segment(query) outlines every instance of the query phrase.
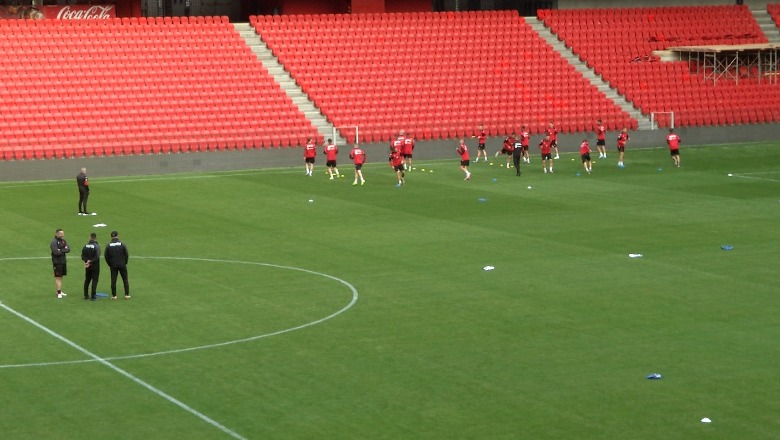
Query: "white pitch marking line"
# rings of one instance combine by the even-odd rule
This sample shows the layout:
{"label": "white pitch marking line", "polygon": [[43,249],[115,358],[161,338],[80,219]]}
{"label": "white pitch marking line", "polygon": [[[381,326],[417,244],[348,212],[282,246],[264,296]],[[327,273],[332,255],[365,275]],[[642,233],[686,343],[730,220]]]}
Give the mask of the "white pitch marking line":
{"label": "white pitch marking line", "polygon": [[[357,301],[359,296],[356,288],[348,282],[334,276],[301,268],[265,263],[186,257],[170,257],[136,256],[137,259],[160,259],[190,261],[201,261],[255,265],[294,270],[325,277],[340,282],[349,288],[352,293],[352,299],[347,305],[325,317],[293,327],[250,337],[200,346],[157,352],[120,356],[106,357],[101,359],[109,361],[144,358],[155,356],[173,354],[219,347],[258,340],[299,330],[316,325],[336,317],[351,308]],[[43,367],[96,362],[96,359],[84,359],[82,360],[46,362],[19,364],[12,364],[0,365],[0,369],[12,368]],[[13,257],[11,258],[0,258],[0,262],[4,261],[25,260],[44,259],[49,257]]]}
{"label": "white pitch marking line", "polygon": [[117,366],[109,362],[41,324],[9,307],[0,302],[0,307],[4,309],[68,345],[80,352],[140,385],[152,392],[165,399],[236,439],[246,440],[246,438],[207,416],[166,393]]}
{"label": "white pitch marking line", "polygon": [[[780,182],[780,179],[775,179],[763,177],[759,177],[743,174],[735,174],[732,176],[740,178],[758,180],[776,182]],[[759,174],[757,173],[750,173],[753,174]]]}

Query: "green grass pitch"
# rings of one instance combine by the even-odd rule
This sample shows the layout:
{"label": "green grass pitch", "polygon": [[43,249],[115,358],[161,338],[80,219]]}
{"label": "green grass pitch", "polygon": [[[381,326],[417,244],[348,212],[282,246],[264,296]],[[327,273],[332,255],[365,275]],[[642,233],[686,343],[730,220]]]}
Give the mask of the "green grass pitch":
{"label": "green grass pitch", "polygon": [[[498,166],[504,159],[472,165],[473,181],[465,182],[456,159],[417,163],[401,189],[381,156],[364,168],[367,185],[352,187],[352,167],[342,162],[344,178],[329,182],[319,162],[312,177],[304,176],[303,167],[234,172],[134,177],[91,178],[90,218],[77,216],[75,181],[0,183],[0,302],[0,426],[5,439],[623,439],[774,439],[780,430],[780,343],[780,143],[682,147],[682,169],[673,168],[666,149],[628,150],[625,169],[616,168],[616,155],[595,163],[593,176],[583,174],[578,155],[563,154],[553,175],[543,175],[537,154],[520,178]],[[114,228],[130,249],[131,301],[82,301],[79,251],[93,230],[105,246]],[[65,299],[56,300],[47,246],[56,228],[63,228],[71,247]],[[103,264],[99,292],[109,292],[109,270]],[[653,382],[644,377],[657,371],[664,378]]]}

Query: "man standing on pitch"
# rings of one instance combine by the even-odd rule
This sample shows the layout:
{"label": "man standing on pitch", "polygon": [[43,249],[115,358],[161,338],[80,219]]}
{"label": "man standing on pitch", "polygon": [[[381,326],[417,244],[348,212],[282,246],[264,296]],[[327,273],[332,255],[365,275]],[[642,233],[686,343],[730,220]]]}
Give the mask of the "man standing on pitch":
{"label": "man standing on pitch", "polygon": [[305,176],[313,176],[313,169],[316,158],[316,144],[312,138],[308,138],[305,147],[304,151],[305,171]]}
{"label": "man standing on pitch", "polygon": [[617,147],[619,154],[618,165],[619,169],[624,167],[624,163],[623,161],[626,144],[629,139],[628,131],[626,127],[624,127],[619,135],[617,139]]}
{"label": "man standing on pitch", "polygon": [[523,161],[530,164],[529,141],[530,143],[530,133],[525,125],[521,127],[520,138],[522,149]]}
{"label": "man standing on pitch", "polygon": [[[100,273],[100,264],[101,250],[96,238],[97,238],[96,233],[92,232],[90,236],[89,242],[82,248],[81,257],[84,262],[85,274],[85,279],[83,288],[84,298],[85,300],[90,299],[94,301],[97,299],[96,293],[96,289]],[[90,283],[91,285],[91,296],[90,298],[89,291]]]}
{"label": "man standing on pitch", "polygon": [[597,137],[597,143],[596,143],[598,154],[599,152],[599,158],[607,158],[606,146],[606,129],[603,124],[601,119],[599,119],[595,129]]}
{"label": "man standing on pitch", "polygon": [[670,153],[674,163],[676,167],[680,167],[680,161],[679,144],[682,142],[680,137],[675,133],[673,128],[669,128],[669,134],[667,137],[667,143],[670,149]]}
{"label": "man standing on pitch", "polygon": [[107,246],[104,254],[106,262],[110,269],[111,275],[111,286],[112,300],[116,300],[116,287],[117,277],[119,274],[122,278],[125,296],[125,300],[130,299],[129,285],[127,269],[129,254],[125,245],[118,237],[118,231],[111,231],[111,240]]}
{"label": "man standing on pitch", "polygon": [[91,215],[87,209],[87,203],[90,191],[89,186],[88,178],[86,175],[86,168],[81,168],[80,172],[76,177],[79,194],[79,210],[78,215]]}
{"label": "man standing on pitch", "polygon": [[477,150],[477,156],[475,160],[475,163],[479,161],[481,155],[486,163],[487,161],[486,143],[487,133],[483,125],[479,125],[478,130],[479,130],[476,136],[478,141]]}
{"label": "man standing on pitch", "polygon": [[466,174],[464,180],[471,180],[471,174],[469,170],[470,160],[468,149],[463,138],[462,140],[461,138],[459,146],[456,148],[456,152],[461,156],[460,165],[460,169]]}
{"label": "man standing on pitch", "polygon": [[552,149],[555,151],[555,155],[554,159],[559,159],[559,153],[557,139],[558,131],[553,122],[550,122],[548,128],[546,129],[546,133],[549,138]]}
{"label": "man standing on pitch", "polygon": [[414,139],[410,134],[406,134],[404,138],[404,143],[403,147],[402,154],[405,160],[405,171],[412,171],[413,153],[415,143]]}
{"label": "man standing on pitch", "polygon": [[50,245],[57,298],[60,299],[68,295],[62,292],[62,277],[67,275],[66,254],[70,252],[70,249],[64,237],[64,233],[63,229],[56,229],[54,237],[50,244]]}

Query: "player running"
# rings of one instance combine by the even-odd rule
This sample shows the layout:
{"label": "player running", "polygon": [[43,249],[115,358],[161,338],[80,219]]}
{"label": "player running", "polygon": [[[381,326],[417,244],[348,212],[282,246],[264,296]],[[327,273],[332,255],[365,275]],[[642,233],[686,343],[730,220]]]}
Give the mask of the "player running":
{"label": "player running", "polygon": [[399,150],[395,146],[391,146],[390,153],[388,160],[391,166],[394,170],[398,181],[396,187],[401,187],[405,182],[404,161],[402,156]]}
{"label": "player running", "polygon": [[591,174],[592,168],[591,158],[590,156],[591,150],[589,146],[589,143],[587,139],[583,139],[583,140],[580,146],[580,153],[583,166],[585,170],[588,174]]}
{"label": "player running", "polygon": [[330,176],[330,180],[334,180],[334,178],[339,176],[339,172],[337,168],[337,161],[338,147],[332,143],[332,139],[328,139],[328,141],[324,148],[323,153],[326,157],[326,165]]}
{"label": "player running", "polygon": [[360,185],[362,186],[366,183],[362,173],[362,165],[365,163],[366,157],[365,151],[359,148],[359,147],[356,143],[350,152],[349,156],[353,161],[355,169],[354,174],[354,180],[352,185],[354,186],[358,184],[358,180],[360,180]]}
{"label": "player running", "polygon": [[675,133],[673,128],[669,128],[669,134],[667,137],[667,143],[670,149],[670,153],[674,163],[676,167],[680,168],[680,158],[679,145],[682,141],[680,137]]}
{"label": "player running", "polygon": [[539,150],[540,148],[542,162],[544,173],[548,173],[547,163],[549,159],[549,172],[553,174],[553,159],[551,155],[552,143],[549,134],[542,139],[538,145]]}

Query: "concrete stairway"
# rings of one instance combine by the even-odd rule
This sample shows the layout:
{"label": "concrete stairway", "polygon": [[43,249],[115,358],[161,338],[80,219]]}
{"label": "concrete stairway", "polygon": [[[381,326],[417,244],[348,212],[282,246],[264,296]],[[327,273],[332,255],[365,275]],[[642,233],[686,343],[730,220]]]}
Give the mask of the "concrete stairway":
{"label": "concrete stairway", "polygon": [[606,82],[601,77],[597,75],[584,63],[562,42],[558,38],[550,29],[546,27],[542,21],[535,17],[526,17],[526,21],[531,25],[532,29],[536,32],[544,39],[570,63],[580,73],[610,99],[638,121],[638,129],[645,130],[658,127],[654,127],[649,117],[644,115]]}
{"label": "concrete stairway", "polygon": [[[313,124],[320,134],[326,139],[333,137],[333,126],[296,83],[290,75],[279,62],[267,46],[249,23],[234,23],[235,28],[246,42],[258,59],[280,85],[285,92]],[[337,145],[346,145],[346,140],[339,134],[334,141]]]}
{"label": "concrete stairway", "polygon": [[753,16],[770,43],[774,43],[776,44],[780,43],[780,30],[766,9],[762,10],[750,10]]}

